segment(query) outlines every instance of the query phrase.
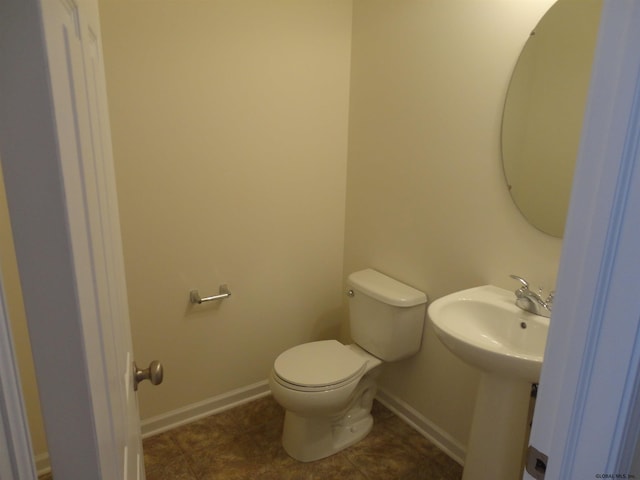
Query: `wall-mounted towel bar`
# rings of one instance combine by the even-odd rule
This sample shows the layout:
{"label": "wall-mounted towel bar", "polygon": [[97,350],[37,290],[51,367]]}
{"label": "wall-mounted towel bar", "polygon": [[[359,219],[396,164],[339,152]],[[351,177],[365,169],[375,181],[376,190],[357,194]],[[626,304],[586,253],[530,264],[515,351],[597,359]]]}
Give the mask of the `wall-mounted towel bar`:
{"label": "wall-mounted towel bar", "polygon": [[219,287],[219,293],[220,294],[202,298],[197,290],[192,290],[190,293],[190,299],[191,303],[196,304],[201,304],[207,302],[224,299],[232,295],[227,286],[228,285],[224,284]]}

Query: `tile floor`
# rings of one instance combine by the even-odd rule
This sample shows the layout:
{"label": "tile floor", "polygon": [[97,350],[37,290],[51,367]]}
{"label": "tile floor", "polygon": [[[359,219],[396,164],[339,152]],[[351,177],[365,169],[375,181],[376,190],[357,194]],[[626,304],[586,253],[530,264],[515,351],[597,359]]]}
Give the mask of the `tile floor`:
{"label": "tile floor", "polygon": [[310,463],[296,462],[285,453],[280,442],[284,412],[270,395],[225,412],[223,412],[143,440],[147,480],[334,480],[460,480],[463,468],[378,402],[374,403],[373,413],[375,422],[372,432],[361,442],[331,457]]}

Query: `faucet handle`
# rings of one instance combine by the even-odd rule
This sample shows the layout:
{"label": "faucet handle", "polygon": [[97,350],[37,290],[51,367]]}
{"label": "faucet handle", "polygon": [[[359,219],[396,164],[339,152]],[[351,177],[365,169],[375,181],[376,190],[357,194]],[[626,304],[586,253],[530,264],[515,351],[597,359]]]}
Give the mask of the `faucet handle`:
{"label": "faucet handle", "polygon": [[519,281],[522,285],[522,287],[520,287],[524,290],[528,290],[529,288],[529,283],[523,278],[513,274],[511,274],[510,277],[515,280]]}
{"label": "faucet handle", "polygon": [[546,303],[549,304],[553,304],[553,303],[555,296],[555,290],[551,290],[546,300]]}

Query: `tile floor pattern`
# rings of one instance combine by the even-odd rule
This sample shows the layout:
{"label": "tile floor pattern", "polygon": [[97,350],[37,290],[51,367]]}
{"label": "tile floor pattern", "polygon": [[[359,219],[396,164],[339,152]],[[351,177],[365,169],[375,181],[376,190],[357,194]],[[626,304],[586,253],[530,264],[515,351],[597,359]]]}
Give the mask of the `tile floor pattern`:
{"label": "tile floor pattern", "polygon": [[282,448],[280,440],[284,415],[283,409],[269,396],[151,437],[144,440],[144,453],[147,480],[403,480],[460,480],[463,468],[376,400],[372,413],[375,421],[373,431],[360,442],[333,456],[310,463],[301,463],[289,457]]}

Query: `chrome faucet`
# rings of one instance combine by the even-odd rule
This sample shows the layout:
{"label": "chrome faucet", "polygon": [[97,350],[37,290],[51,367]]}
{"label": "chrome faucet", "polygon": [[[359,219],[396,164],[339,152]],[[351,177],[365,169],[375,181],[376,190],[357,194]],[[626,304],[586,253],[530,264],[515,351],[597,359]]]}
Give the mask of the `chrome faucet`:
{"label": "chrome faucet", "polygon": [[529,289],[529,283],[523,278],[512,274],[510,277],[520,282],[521,284],[520,288],[515,291],[516,299],[516,305],[520,308],[524,310],[547,318],[551,316],[554,294],[552,290],[545,300],[542,296],[542,289],[537,293]]}

